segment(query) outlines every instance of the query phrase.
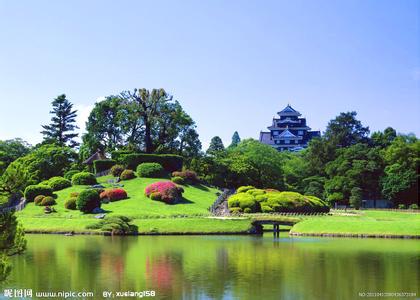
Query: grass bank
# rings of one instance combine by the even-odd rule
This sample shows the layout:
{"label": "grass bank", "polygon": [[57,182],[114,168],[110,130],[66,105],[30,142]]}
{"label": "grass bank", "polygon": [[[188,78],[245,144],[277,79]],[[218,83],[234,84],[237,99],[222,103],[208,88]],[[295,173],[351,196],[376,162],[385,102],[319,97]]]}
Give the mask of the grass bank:
{"label": "grass bank", "polygon": [[420,213],[385,211],[381,211],[365,210],[346,215],[334,214],[330,216],[323,216],[307,218],[293,226],[290,232],[291,235],[316,236],[335,236],[358,237],[365,237],[414,238],[420,238]]}
{"label": "grass bank", "polygon": [[[137,226],[139,234],[187,234],[248,233],[252,223],[247,219],[217,219],[211,218],[208,209],[217,197],[218,190],[204,185],[184,186],[183,202],[173,205],[169,205],[162,202],[151,200],[144,195],[144,190],[147,185],[154,182],[168,179],[144,178],[136,178],[122,183],[130,198],[102,205],[108,216],[124,215],[131,218],[133,224]],[[56,213],[45,214],[42,207],[29,203],[24,210],[16,213],[18,219],[28,233],[62,233],[71,232],[83,234],[100,234],[100,231],[85,228],[99,221],[91,214],[84,214],[78,211],[65,209],[64,204],[69,197],[71,192],[80,192],[87,186],[72,186],[72,187],[56,192],[57,198],[55,207]],[[111,186],[107,181],[113,177],[106,176],[98,178],[99,183],[107,187]]]}

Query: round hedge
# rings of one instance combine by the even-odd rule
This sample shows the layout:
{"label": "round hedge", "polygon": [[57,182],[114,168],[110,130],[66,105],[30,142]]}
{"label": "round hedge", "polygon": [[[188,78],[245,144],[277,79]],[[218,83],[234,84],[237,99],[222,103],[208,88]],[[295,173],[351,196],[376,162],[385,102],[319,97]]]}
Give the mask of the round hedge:
{"label": "round hedge", "polygon": [[95,175],[91,173],[87,172],[81,172],[74,174],[72,177],[72,184],[75,185],[92,185],[97,184],[97,181]]}
{"label": "round hedge", "polygon": [[112,167],[110,171],[111,175],[115,177],[119,177],[125,169],[123,165],[118,164],[113,166]]}
{"label": "round hedge", "polygon": [[[151,184],[146,187],[145,191],[145,195],[153,200],[157,200],[162,201],[168,204],[173,204],[182,198],[182,193],[184,192],[183,188],[177,185],[170,181],[162,181],[160,182],[156,182]],[[153,197],[152,199],[152,195],[154,195]]]}
{"label": "round hedge", "polygon": [[63,177],[55,176],[57,177],[53,177],[48,180],[48,184],[53,190],[54,191],[58,191],[71,186],[71,181]]}
{"label": "round hedge", "polygon": [[51,187],[47,185],[30,185],[25,189],[24,194],[25,199],[29,202],[33,202],[36,196],[41,195],[47,196],[51,196],[53,195],[53,191]]}
{"label": "round hedge", "polygon": [[51,206],[56,204],[56,203],[55,199],[51,196],[47,196],[42,199],[44,200],[42,200],[40,205],[43,206]]}
{"label": "round hedge", "polygon": [[137,171],[137,175],[140,177],[155,178],[161,177],[165,175],[164,169],[163,169],[162,165],[161,165],[157,163],[141,163],[143,164],[139,164],[136,171]]}
{"label": "round hedge", "polygon": [[86,189],[81,192],[78,196],[76,201],[76,205],[77,209],[85,213],[90,213],[94,209],[98,207],[100,207],[100,199],[98,191],[94,189]]}
{"label": "round hedge", "polygon": [[125,171],[124,169],[120,175],[120,180],[127,180],[134,179],[136,177],[134,171],[127,169]]}
{"label": "round hedge", "polygon": [[77,207],[76,203],[77,199],[76,197],[73,197],[69,199],[64,203],[64,206],[66,209],[75,210],[77,209]]}

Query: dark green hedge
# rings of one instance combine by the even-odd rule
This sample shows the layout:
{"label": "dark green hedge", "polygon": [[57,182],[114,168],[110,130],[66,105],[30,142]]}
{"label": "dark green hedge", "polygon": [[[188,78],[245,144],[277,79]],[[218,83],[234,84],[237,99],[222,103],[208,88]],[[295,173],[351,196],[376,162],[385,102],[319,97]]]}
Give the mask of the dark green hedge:
{"label": "dark green hedge", "polygon": [[183,157],[178,155],[166,154],[129,154],[122,156],[123,163],[128,167],[126,168],[135,170],[139,164],[143,163],[147,163],[151,162],[158,163],[163,166],[164,169],[169,172],[173,172],[182,169],[183,163]]}
{"label": "dark green hedge", "polygon": [[110,160],[106,159],[108,160],[95,160],[93,163],[94,167],[94,171],[95,173],[99,173],[110,169],[116,164],[116,161],[114,160]]}
{"label": "dark green hedge", "polygon": [[122,157],[123,159],[123,156],[131,154],[136,154],[136,153],[130,150],[116,150],[111,152],[111,158],[119,163],[121,163],[123,162]]}

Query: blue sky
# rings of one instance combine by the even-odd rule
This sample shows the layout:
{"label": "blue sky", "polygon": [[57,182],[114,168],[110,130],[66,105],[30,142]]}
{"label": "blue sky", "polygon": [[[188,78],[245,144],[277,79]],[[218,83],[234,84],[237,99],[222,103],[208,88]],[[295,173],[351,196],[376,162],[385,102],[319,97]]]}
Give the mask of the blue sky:
{"label": "blue sky", "polygon": [[65,93],[80,111],[79,125],[84,123],[94,102],[104,96],[135,88],[164,88],[175,96],[197,123],[200,137],[205,146],[214,134],[220,136],[228,144],[234,131],[238,130],[242,138],[250,137],[258,138],[260,130],[265,130],[275,113],[290,103],[305,116],[311,129],[324,131],[328,121],[341,112],[355,110],[362,122],[373,130],[381,130],[390,125],[399,132],[420,134],[420,1],[380,1],[376,0],[350,1],[81,1],[0,1],[0,139],[21,137],[32,143],[41,142],[41,125],[49,122],[50,101],[59,94]]}

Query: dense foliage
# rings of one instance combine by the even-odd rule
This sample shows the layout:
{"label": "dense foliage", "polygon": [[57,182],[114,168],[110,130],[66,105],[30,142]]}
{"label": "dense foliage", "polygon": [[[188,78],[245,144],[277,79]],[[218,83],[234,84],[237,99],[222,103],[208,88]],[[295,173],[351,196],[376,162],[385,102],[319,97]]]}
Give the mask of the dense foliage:
{"label": "dense foliage", "polygon": [[239,188],[237,193],[228,198],[228,203],[229,209],[233,212],[255,213],[256,212],[329,212],[329,206],[322,200],[314,196],[305,196],[295,192],[282,192],[271,190],[256,189],[249,186],[247,186],[240,189]]}
{"label": "dense foliage", "polygon": [[76,201],[76,205],[77,209],[85,213],[90,213],[96,208],[100,207],[101,203],[98,191],[94,189],[86,189],[81,192],[78,196]]}
{"label": "dense foliage", "polygon": [[182,171],[176,171],[172,173],[172,176],[176,178],[177,177],[178,177],[182,178],[185,183],[190,184],[195,184],[199,182],[199,179],[196,172],[191,170],[184,170]]}
{"label": "dense foliage", "polygon": [[47,185],[31,185],[25,188],[24,195],[25,199],[29,202],[33,202],[36,196],[42,195],[45,196],[51,196],[53,195],[53,191],[51,187]]}
{"label": "dense foliage", "polygon": [[95,175],[91,173],[87,172],[81,172],[74,174],[72,177],[72,184],[75,185],[93,185],[97,183],[97,181]]}
{"label": "dense foliage", "polygon": [[165,174],[163,167],[160,164],[156,163],[142,163],[137,166],[137,176],[141,177],[154,178],[163,177]]}
{"label": "dense foliage", "polygon": [[58,176],[54,176],[56,177],[53,177],[48,180],[48,184],[53,190],[54,191],[58,191],[71,186],[71,181],[63,177]]}
{"label": "dense foliage", "polygon": [[138,230],[137,226],[130,223],[131,219],[127,217],[123,216],[110,216],[112,217],[107,216],[105,219],[101,220],[97,223],[92,225],[87,226],[87,229],[95,229],[106,232],[110,232],[114,235],[120,235],[137,234]]}
{"label": "dense foliage", "polygon": [[64,207],[67,209],[72,210],[76,210],[77,208],[77,203],[76,205],[77,197],[72,197],[70,198],[64,203]]}
{"label": "dense foliage", "polygon": [[148,153],[171,153],[188,156],[197,155],[201,148],[201,142],[199,141],[195,123],[192,119],[183,109],[178,101],[173,101],[173,98],[162,89],[154,89],[150,91],[145,89],[136,89],[132,91],[126,91],[116,96],[109,96],[104,100],[96,103],[89,116],[86,128],[87,132],[83,137],[83,142],[91,153],[99,149],[109,152],[119,149],[125,148]]}
{"label": "dense foliage", "polygon": [[153,200],[163,201],[168,204],[173,204],[179,201],[182,197],[183,189],[172,182],[168,181],[163,181],[161,182],[156,182],[151,184],[146,187],[145,191],[145,195]]}
{"label": "dense foliage", "polygon": [[31,146],[26,142],[21,139],[18,138],[10,140],[0,141],[0,176],[12,162],[21,157],[26,155],[30,152]]}
{"label": "dense foliage", "polygon": [[125,167],[123,165],[117,164],[113,166],[112,165],[110,172],[112,176],[116,177],[120,177],[120,176],[125,169]]}

